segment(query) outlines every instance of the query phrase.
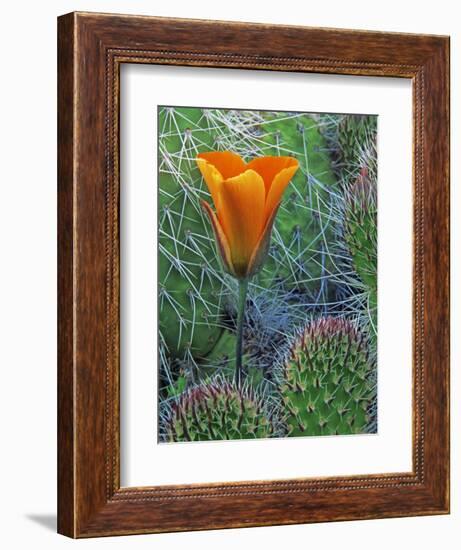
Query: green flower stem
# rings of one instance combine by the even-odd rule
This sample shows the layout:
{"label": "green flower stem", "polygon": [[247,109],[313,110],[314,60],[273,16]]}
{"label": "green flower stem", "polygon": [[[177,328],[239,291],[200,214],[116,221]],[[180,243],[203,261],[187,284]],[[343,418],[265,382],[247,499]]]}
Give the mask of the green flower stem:
{"label": "green flower stem", "polygon": [[236,361],[235,380],[237,387],[241,387],[242,377],[242,365],[243,343],[243,326],[244,322],[246,301],[249,281],[247,277],[243,279],[239,279],[239,301],[238,306],[237,329],[236,352]]}

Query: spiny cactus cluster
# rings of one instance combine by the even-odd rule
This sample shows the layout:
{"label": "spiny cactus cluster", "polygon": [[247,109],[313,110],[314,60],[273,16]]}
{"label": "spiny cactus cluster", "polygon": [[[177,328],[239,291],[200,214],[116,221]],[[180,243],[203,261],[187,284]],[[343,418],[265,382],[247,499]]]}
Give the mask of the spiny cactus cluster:
{"label": "spiny cactus cluster", "polygon": [[224,281],[215,253],[213,240],[199,203],[200,196],[208,196],[192,160],[198,152],[197,144],[210,149],[216,146],[221,128],[219,124],[213,124],[201,110],[164,108],[159,111],[159,194],[158,198],[159,244],[158,266],[160,325],[161,339],[169,359],[187,360],[193,356],[203,357],[212,349],[222,332],[222,302],[225,294]]}
{"label": "spiny cactus cluster", "polygon": [[[323,132],[330,147],[332,159],[332,166],[340,180],[344,183],[353,182],[357,176],[358,168],[367,165],[371,179],[376,180],[377,174],[376,149],[377,117],[372,115],[341,115],[336,120],[336,124],[323,124]],[[325,123],[330,120],[332,115],[323,115],[321,120]]]}
{"label": "spiny cactus cluster", "polygon": [[[376,117],[354,115],[347,125],[343,120],[338,125],[335,135],[337,140],[334,157],[338,159],[335,169],[338,175],[339,193],[333,202],[334,215],[337,220],[335,227],[335,246],[339,277],[335,282],[341,306],[339,311],[343,314],[349,312],[360,318],[370,336],[370,345],[375,356],[377,347],[377,182]],[[349,146],[338,147],[342,142],[349,143]]]}
{"label": "spiny cactus cluster", "polygon": [[204,384],[195,386],[184,392],[172,405],[165,418],[163,426],[165,439],[170,442],[245,439],[264,438],[271,437],[275,431],[273,421],[266,411],[265,405],[249,386],[238,387],[224,380],[217,380]]}
{"label": "spiny cactus cluster", "polygon": [[221,271],[209,225],[200,206],[200,199],[211,201],[194,159],[200,151],[229,149],[239,153],[248,160],[259,155],[295,155],[300,162],[300,169],[284,198],[275,223],[269,259],[261,274],[253,282],[253,287],[271,291],[275,287],[281,287],[286,298],[299,304],[298,310],[302,311],[304,303],[313,304],[328,301],[328,280],[333,276],[327,249],[331,227],[329,207],[329,186],[334,184],[334,176],[330,166],[325,139],[319,130],[317,122],[309,115],[297,113],[277,113],[191,108],[161,107],[158,114],[159,140],[159,196],[158,207],[159,229],[159,265],[160,355],[164,384],[170,384],[180,370],[193,382],[197,382],[201,371],[212,372],[217,361],[232,367],[232,347],[224,345],[229,342],[228,334],[235,326],[234,285]]}
{"label": "spiny cactus cluster", "polygon": [[281,392],[284,403],[289,436],[349,434],[364,432],[369,421],[367,412],[373,395],[373,388],[369,381],[371,368],[368,358],[367,342],[354,323],[342,318],[325,317],[312,322],[296,337],[292,343],[283,367],[283,377]]}
{"label": "spiny cactus cluster", "polygon": [[[158,108],[159,147],[158,152],[158,237],[159,368],[160,441],[188,441],[376,432],[377,276],[377,170],[376,147],[377,118],[373,116],[293,113],[174,107]],[[250,281],[244,325],[244,387],[238,388],[231,381],[234,373],[237,282],[222,271],[208,219],[204,215],[199,201],[213,203],[195,162],[198,152],[232,150],[247,160],[264,155],[295,155],[301,166],[285,193],[275,221],[268,258],[261,272]]]}
{"label": "spiny cactus cluster", "polygon": [[344,220],[343,225],[344,241],[349,253],[353,267],[362,285],[367,298],[367,310],[376,333],[377,301],[377,205],[376,186],[370,179],[366,168],[363,168],[360,174],[349,188],[344,203]]}
{"label": "spiny cactus cluster", "polygon": [[263,287],[272,288],[279,286],[294,299],[301,294],[312,301],[328,301],[328,284],[332,268],[327,249],[332,233],[330,203],[331,188],[336,184],[326,147],[326,141],[319,129],[318,123],[312,116],[299,114],[291,119],[279,115],[268,118],[264,126],[269,133],[267,139],[272,145],[265,149],[265,154],[280,155],[293,154],[300,163],[300,169],[290,184],[276,218],[269,258],[258,281]]}

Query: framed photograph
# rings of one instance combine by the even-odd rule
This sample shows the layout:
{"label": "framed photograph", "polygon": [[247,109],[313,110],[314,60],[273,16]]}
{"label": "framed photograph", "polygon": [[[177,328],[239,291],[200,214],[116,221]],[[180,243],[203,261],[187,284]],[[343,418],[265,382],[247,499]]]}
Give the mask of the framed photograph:
{"label": "framed photograph", "polygon": [[58,531],[70,538],[436,514],[449,513],[449,37],[71,12],[58,19],[58,282]]}

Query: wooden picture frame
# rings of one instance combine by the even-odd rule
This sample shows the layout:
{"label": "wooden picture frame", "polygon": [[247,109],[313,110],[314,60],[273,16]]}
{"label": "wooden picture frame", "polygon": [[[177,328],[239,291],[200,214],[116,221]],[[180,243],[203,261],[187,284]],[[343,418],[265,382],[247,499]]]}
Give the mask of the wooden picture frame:
{"label": "wooden picture frame", "polygon": [[[83,13],[71,13],[58,19],[58,147],[58,282],[58,532],[71,537],[84,537],[422,515],[449,513],[449,37],[253,24]],[[413,471],[388,474],[176,486],[120,487],[119,352],[119,71],[122,63],[177,65],[356,75],[404,77],[413,80],[414,138],[413,158],[414,192],[413,329]]]}

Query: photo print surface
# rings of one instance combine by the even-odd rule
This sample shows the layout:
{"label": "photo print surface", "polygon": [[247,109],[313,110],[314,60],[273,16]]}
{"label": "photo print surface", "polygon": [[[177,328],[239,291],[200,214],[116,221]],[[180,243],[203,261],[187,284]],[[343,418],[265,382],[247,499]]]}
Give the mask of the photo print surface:
{"label": "photo print surface", "polygon": [[158,405],[159,442],[166,443],[377,433],[377,115],[365,114],[336,114],[158,106],[158,287]]}

